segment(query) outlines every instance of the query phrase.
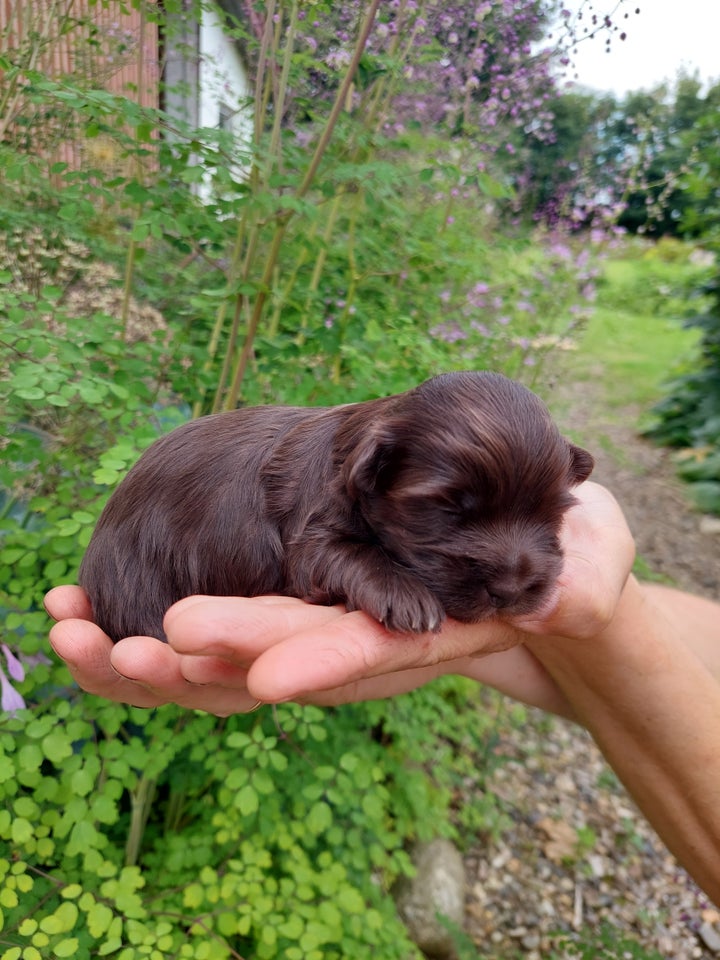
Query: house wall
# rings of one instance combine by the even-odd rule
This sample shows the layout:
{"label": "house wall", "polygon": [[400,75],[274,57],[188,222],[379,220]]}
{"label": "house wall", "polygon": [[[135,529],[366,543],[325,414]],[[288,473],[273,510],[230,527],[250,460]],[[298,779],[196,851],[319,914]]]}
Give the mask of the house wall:
{"label": "house wall", "polygon": [[[0,0],[0,54],[25,68],[34,69],[54,79],[83,80],[82,85],[130,98],[151,109],[162,105],[172,115],[198,127],[230,129],[240,144],[251,140],[253,116],[249,78],[239,50],[222,29],[224,12],[207,9],[200,25],[179,14],[165,37],[159,34],[157,25],[140,10],[127,9],[117,0],[111,0],[107,7],[83,0]],[[50,111],[28,101],[20,84],[0,119],[0,138],[25,136],[25,148],[52,161],[61,160],[74,167],[97,166],[113,168],[119,161],[119,150],[109,137],[83,137],[70,111]],[[72,30],[62,32],[67,19],[73,22]],[[3,77],[0,70],[0,104]]]}
{"label": "house wall", "polygon": [[252,94],[245,66],[237,48],[223,31],[220,12],[207,11],[200,26],[199,37],[200,68],[199,77],[199,125],[212,128],[223,127],[232,131],[240,141],[248,142],[252,132],[252,111],[248,103]]}
{"label": "house wall", "polygon": [[[160,72],[157,26],[139,10],[129,9],[124,13],[120,3],[110,3],[106,9],[99,4],[91,7],[89,0],[66,0],[59,4],[53,0],[0,0],[0,53],[26,69],[36,70],[56,80],[66,78],[83,81],[83,86],[131,97],[144,106],[157,107]],[[87,151],[98,145],[84,139],[72,128],[69,115],[60,112],[55,115],[29,102],[18,84],[9,98],[0,120],[0,137],[24,131],[34,141],[38,153],[79,166]],[[70,21],[73,26],[65,33],[64,28]],[[0,88],[4,81],[0,72]]]}

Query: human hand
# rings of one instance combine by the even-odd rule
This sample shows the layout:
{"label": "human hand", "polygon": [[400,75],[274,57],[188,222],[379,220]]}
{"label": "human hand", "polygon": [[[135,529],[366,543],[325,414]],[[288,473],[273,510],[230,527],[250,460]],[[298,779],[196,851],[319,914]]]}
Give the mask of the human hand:
{"label": "human hand", "polygon": [[[61,586],[49,591],[45,599],[46,610],[58,621],[50,631],[51,645],[68,666],[78,684],[89,693],[143,707],[152,707],[171,702],[220,715],[249,711],[261,703],[291,699],[323,705],[393,696],[423,684],[442,673],[453,671],[453,661],[435,662],[437,658],[408,647],[416,638],[394,636],[362,612],[348,613],[343,608],[310,605],[296,599],[274,596],[251,598],[190,597],[174,605],[164,618],[168,644],[151,637],[129,637],[114,644],[92,620],[92,611],[86,595],[79,586]],[[305,690],[289,693],[267,690],[263,699],[248,691],[248,677],[254,664],[275,644],[289,643],[291,662],[294,643],[318,649],[316,679],[304,677]],[[390,663],[410,660],[411,667],[394,670]],[[200,652],[195,638],[203,636],[206,647]],[[334,687],[329,677],[348,678]],[[430,661],[427,666],[414,666],[422,660]]]}
{"label": "human hand", "polygon": [[51,630],[51,642],[84,690],[147,707],[170,701],[222,715],[250,709],[259,702],[277,702],[291,699],[322,704],[389,696],[411,689],[444,672],[462,673],[495,686],[513,696],[565,713],[564,699],[532,655],[520,645],[529,634],[590,638],[610,620],[631,566],[635,550],[621,511],[612,496],[598,484],[584,483],[576,492],[579,503],[567,513],[562,536],[566,561],[555,592],[543,609],[530,618],[506,622],[497,617],[477,625],[448,621],[440,633],[409,637],[394,635],[361,612],[346,613],[341,607],[321,607],[282,597],[239,598],[189,597],[172,606],[164,618],[168,644],[149,638],[128,638],[115,645],[91,621],[91,611],[84,593],[77,587],[56,587],[46,598],[47,611],[59,621]]}

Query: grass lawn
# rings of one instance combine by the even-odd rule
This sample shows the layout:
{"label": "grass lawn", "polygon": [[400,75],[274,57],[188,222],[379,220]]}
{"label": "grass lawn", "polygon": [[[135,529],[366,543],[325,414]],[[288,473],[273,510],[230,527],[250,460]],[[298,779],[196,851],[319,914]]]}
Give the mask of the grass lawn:
{"label": "grass lawn", "polygon": [[602,379],[604,385],[605,401],[609,413],[635,408],[641,415],[662,397],[665,383],[687,367],[693,360],[700,332],[683,327],[683,321],[697,304],[692,299],[704,272],[687,261],[666,261],[651,255],[656,248],[651,248],[644,254],[609,260],[605,265],[599,285],[595,310],[579,340],[578,350],[567,359],[567,375],[581,382]]}

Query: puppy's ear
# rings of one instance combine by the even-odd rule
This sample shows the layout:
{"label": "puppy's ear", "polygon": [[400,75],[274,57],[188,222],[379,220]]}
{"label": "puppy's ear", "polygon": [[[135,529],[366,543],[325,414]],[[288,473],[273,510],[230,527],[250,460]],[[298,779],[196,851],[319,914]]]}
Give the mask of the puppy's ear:
{"label": "puppy's ear", "polygon": [[570,475],[573,483],[579,484],[589,477],[594,467],[594,460],[591,454],[584,449],[572,443],[568,443],[570,449],[571,461]]}
{"label": "puppy's ear", "polygon": [[387,491],[395,478],[400,460],[400,452],[395,438],[387,423],[371,425],[355,447],[346,458],[343,469],[343,479],[349,496],[354,499],[371,494],[381,494]]}

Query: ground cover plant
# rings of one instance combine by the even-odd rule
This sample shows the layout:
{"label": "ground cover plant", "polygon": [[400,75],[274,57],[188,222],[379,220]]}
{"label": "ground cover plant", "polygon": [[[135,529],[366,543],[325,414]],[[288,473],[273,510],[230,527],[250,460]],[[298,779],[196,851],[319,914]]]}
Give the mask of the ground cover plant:
{"label": "ground cover plant", "polygon": [[[226,25],[251,60],[255,110],[250,138],[237,143],[225,129],[196,129],[164,110],[102,87],[88,50],[145,66],[143,45],[131,31],[96,32],[91,11],[47,21],[47,32],[3,25],[0,65],[5,83],[0,148],[0,391],[3,459],[0,468],[0,576],[2,720],[0,735],[0,959],[76,956],[238,958],[413,957],[414,953],[388,896],[395,877],[409,869],[406,844],[433,831],[495,830],[503,816],[466,758],[491,755],[492,725],[474,710],[473,686],[450,679],[398,701],[322,711],[292,706],[224,720],[167,707],[150,712],[100,701],[77,690],[49,652],[42,594],[53,584],[72,581],[95,520],[114,485],[152,439],[192,416],[256,402],[335,403],[399,391],[440,370],[491,366],[541,387],[555,356],[581,332],[592,304],[601,241],[548,226],[508,230],[503,217],[517,214],[518,183],[500,161],[513,155],[512,129],[542,108],[552,93],[545,56],[532,60],[527,50],[543,24],[543,4],[490,2],[448,13],[440,4],[277,4],[247,5],[247,19]],[[86,56],[65,76],[38,68],[40,52],[77,31]],[[479,804],[453,817],[453,789],[476,776]],[[155,4],[139,4],[141,31],[163,14]],[[408,92],[439,87],[446,99],[419,104]],[[66,141],[77,145],[85,161],[75,165],[58,151]],[[120,22],[129,12],[107,0]]]}

